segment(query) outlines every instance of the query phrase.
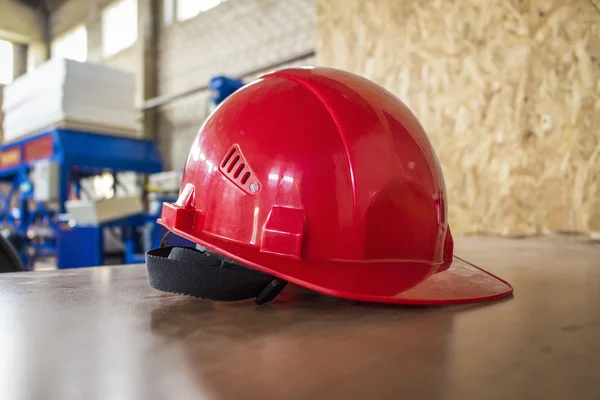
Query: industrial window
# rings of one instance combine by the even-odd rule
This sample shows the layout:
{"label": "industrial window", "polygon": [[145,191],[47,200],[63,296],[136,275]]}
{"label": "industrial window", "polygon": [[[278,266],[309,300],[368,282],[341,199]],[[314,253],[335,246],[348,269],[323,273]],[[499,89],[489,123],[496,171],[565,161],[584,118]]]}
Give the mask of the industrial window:
{"label": "industrial window", "polygon": [[138,23],[137,0],[121,0],[105,8],[102,13],[102,44],[104,56],[110,56],[134,44],[137,39],[138,31]]}
{"label": "industrial window", "polygon": [[87,61],[87,31],[85,27],[81,25],[60,36],[52,42],[51,51],[52,49],[52,57],[61,58],[65,58],[83,62]]}
{"label": "industrial window", "polygon": [[8,84],[12,82],[13,78],[13,47],[11,43],[7,41],[0,40],[0,84]]}
{"label": "industrial window", "polygon": [[189,19],[203,12],[215,7],[226,0],[164,0],[163,4],[164,14],[164,21],[167,25],[175,21],[175,20],[180,21]]}

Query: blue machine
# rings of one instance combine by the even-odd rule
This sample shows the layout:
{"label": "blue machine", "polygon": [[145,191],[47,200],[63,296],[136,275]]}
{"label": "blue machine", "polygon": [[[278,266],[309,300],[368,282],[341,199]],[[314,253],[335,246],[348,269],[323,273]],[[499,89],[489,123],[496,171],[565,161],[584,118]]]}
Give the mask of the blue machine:
{"label": "blue machine", "polygon": [[[104,229],[119,229],[125,250],[123,263],[144,263],[144,246],[156,247],[166,230],[155,222],[159,215],[149,214],[140,214],[100,224],[74,226],[63,218],[66,214],[66,201],[73,197],[78,198],[81,190],[80,179],[105,173],[132,172],[143,174],[162,172],[162,163],[158,150],[153,141],[119,137],[98,133],[91,133],[66,129],[54,128],[0,147],[0,180],[5,190],[0,189],[0,226],[9,233],[2,232],[17,247],[25,267],[30,268],[37,256],[55,255],[58,268],[69,268],[104,264]],[[34,200],[34,189],[30,174],[33,164],[43,159],[59,164],[58,201],[54,206]],[[214,76],[209,83],[212,108],[216,107],[230,95],[245,85],[243,81],[225,76]],[[169,244],[188,246],[193,244],[172,234],[169,238]],[[35,235],[30,232],[32,227],[36,228]]]}
{"label": "blue machine", "polygon": [[136,253],[143,252],[139,247],[137,239],[137,229],[143,225],[146,219],[145,215],[139,214],[99,224],[80,225],[71,226],[67,223],[59,224],[57,240],[57,265],[60,269],[104,265],[105,261],[104,242],[104,229],[119,228],[123,236],[122,240],[126,249],[124,256],[120,262],[127,264],[136,263],[143,263],[143,256],[137,257]]}
{"label": "blue machine", "polygon": [[[89,265],[99,265],[102,241],[90,240],[84,233],[95,231],[92,235],[101,236],[104,225],[92,227],[67,227],[67,222],[59,222],[59,215],[66,213],[65,203],[72,195],[79,196],[81,178],[97,175],[107,172],[132,172],[148,174],[162,171],[162,164],[157,147],[152,141],[55,128],[0,147],[0,180],[9,191],[0,191],[0,223],[24,239],[23,249],[19,249],[25,265],[31,265],[34,257],[41,255],[56,255],[58,268]],[[32,165],[41,160],[49,160],[59,164],[59,188],[57,205],[53,207],[33,199],[33,185],[29,176]],[[137,226],[147,223],[151,218],[146,215],[139,215],[119,221],[111,221],[110,225],[123,227],[125,236]],[[29,229],[34,226],[46,232],[43,236],[28,237]],[[90,249],[88,245],[97,243],[101,246]],[[89,262],[76,264],[87,257]],[[129,244],[127,250],[134,251],[133,245]]]}
{"label": "blue machine", "polygon": [[236,91],[245,85],[243,81],[237,79],[224,76],[216,76],[210,79],[209,88],[211,92],[211,100],[213,107],[217,106],[229,96]]}

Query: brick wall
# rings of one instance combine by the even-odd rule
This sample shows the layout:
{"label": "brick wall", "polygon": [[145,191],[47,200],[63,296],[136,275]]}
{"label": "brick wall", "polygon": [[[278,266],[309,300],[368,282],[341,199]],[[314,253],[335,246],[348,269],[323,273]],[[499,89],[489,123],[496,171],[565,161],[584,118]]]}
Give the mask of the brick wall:
{"label": "brick wall", "polygon": [[[218,74],[237,75],[282,61],[314,49],[316,19],[314,0],[229,0],[191,19],[160,27],[158,35],[158,56],[156,62],[158,70],[158,95],[173,94],[208,82],[211,76]],[[182,168],[188,151],[196,132],[207,115],[207,94],[202,92],[162,107],[158,110],[157,139],[167,168]],[[139,72],[142,59],[138,43],[106,60],[101,57],[101,11],[111,0],[69,0],[51,15],[51,30],[54,38],[85,21],[88,32],[88,59],[93,62],[101,62],[122,69]],[[295,64],[313,64],[315,59],[309,58]]]}
{"label": "brick wall", "polygon": [[[229,0],[192,19],[165,27],[161,32],[159,43],[159,94],[163,95],[182,91],[194,86],[207,83],[211,76],[218,74],[236,75],[281,61],[310,50],[314,49],[315,31],[315,12],[313,0]],[[190,146],[198,129],[207,115],[208,106],[207,93],[200,93],[162,108],[159,115],[158,139],[161,150],[167,160],[173,160],[169,167],[182,168]],[[304,62],[313,63],[313,59]]]}

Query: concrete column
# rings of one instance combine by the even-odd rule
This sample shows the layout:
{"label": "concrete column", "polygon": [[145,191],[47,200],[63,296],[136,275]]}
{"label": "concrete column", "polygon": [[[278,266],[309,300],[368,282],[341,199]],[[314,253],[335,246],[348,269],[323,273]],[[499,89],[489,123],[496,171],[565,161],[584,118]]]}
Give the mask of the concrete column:
{"label": "concrete column", "polygon": [[[142,97],[143,101],[156,97],[158,93],[158,38],[160,26],[161,5],[161,1],[157,0],[138,0],[138,40],[141,47],[139,53],[141,58],[140,69],[138,77],[138,84],[141,89]],[[156,139],[157,113],[156,109],[144,111],[143,122],[144,130],[146,137]]]}
{"label": "concrete column", "polygon": [[17,43],[25,43],[33,41],[39,41],[43,40],[42,17],[39,11],[16,0],[0,0],[0,39],[2,39]]}
{"label": "concrete column", "polygon": [[24,44],[13,44],[13,76],[15,79],[20,76],[27,72],[27,61],[28,45]]}

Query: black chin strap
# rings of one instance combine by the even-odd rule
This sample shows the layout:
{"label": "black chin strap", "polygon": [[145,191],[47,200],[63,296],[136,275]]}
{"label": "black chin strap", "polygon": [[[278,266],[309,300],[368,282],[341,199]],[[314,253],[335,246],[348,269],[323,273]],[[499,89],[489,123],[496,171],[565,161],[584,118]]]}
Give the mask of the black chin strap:
{"label": "black chin strap", "polygon": [[150,286],[161,291],[183,294],[218,301],[234,301],[255,298],[256,304],[264,304],[274,299],[283,289],[287,282],[220,257],[207,251],[202,251],[188,247],[172,247],[162,247],[151,250],[146,253],[146,261]]}

